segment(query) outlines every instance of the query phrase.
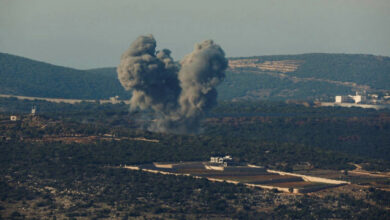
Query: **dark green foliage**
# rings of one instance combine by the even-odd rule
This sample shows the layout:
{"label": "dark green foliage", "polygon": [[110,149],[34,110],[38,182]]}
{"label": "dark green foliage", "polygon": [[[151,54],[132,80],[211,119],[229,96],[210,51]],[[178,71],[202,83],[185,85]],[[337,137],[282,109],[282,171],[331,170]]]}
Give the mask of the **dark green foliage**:
{"label": "dark green foliage", "polygon": [[369,199],[371,199],[375,201],[377,203],[381,205],[389,207],[390,205],[390,192],[381,190],[373,189],[375,188],[370,188],[371,195],[370,193]]}
{"label": "dark green foliage", "polygon": [[[138,115],[128,114],[126,105],[100,105],[96,103],[84,103],[73,105],[0,99],[0,108],[17,112],[27,112],[32,104],[38,104],[41,111],[36,119],[22,113],[23,120],[15,123],[8,122],[9,112],[0,114],[0,134],[11,138],[0,140],[0,216],[6,218],[25,218],[23,211],[11,209],[12,204],[30,204],[36,213],[50,211],[39,217],[52,218],[61,216],[71,219],[84,218],[95,219],[103,218],[130,219],[141,215],[150,218],[198,219],[207,218],[271,219],[388,219],[389,194],[375,189],[368,192],[366,201],[344,194],[322,198],[314,196],[287,196],[283,193],[247,188],[240,184],[216,183],[184,176],[170,176],[123,169],[119,165],[142,164],[158,161],[203,161],[216,154],[229,154],[243,161],[289,171],[299,162],[308,162],[316,168],[354,169],[349,163],[370,163],[373,167],[390,168],[388,160],[377,161],[378,154],[372,153],[366,144],[385,154],[388,150],[389,110],[378,111],[352,108],[316,108],[280,102],[222,103],[213,110],[204,123],[205,133],[198,135],[180,135],[153,133],[133,128],[132,120],[138,119]],[[117,139],[97,139],[82,143],[55,141],[43,141],[46,137],[76,134],[80,137],[102,136],[113,133]],[[132,140],[133,136],[159,140],[159,143]],[[359,135],[361,142],[354,139],[337,139],[341,136]],[[64,207],[59,201],[64,198],[69,199],[71,205]],[[47,187],[55,189],[54,194]]]}
{"label": "dark green foliage", "polygon": [[[288,79],[281,79],[277,77],[265,74],[261,74],[248,70],[237,71],[228,70],[226,73],[226,78],[218,87],[218,100],[231,100],[236,98],[249,97],[253,97],[261,99],[283,100],[290,99],[312,100],[316,98],[325,98],[339,94],[348,94],[352,93],[351,88],[345,86],[332,84],[327,82],[294,82]],[[116,68],[102,68],[100,69],[93,69],[88,71],[110,75],[116,75]],[[269,95],[261,96],[252,95],[260,90],[270,91]],[[293,93],[287,95],[285,94],[285,90],[288,90]]]}
{"label": "dark green foliage", "polygon": [[0,94],[8,94],[28,96],[41,97],[88,99],[106,99],[113,96],[118,95],[122,97],[128,97],[128,93],[122,88],[116,76],[103,73],[91,73],[91,72],[53,65],[46,63],[32,60],[21,57],[0,53]]}
{"label": "dark green foliage", "polygon": [[[282,218],[293,219],[321,219],[326,218],[351,219],[364,217],[370,219],[387,219],[389,214],[385,209],[371,205],[364,201],[356,199],[346,194],[342,194],[338,197],[327,197],[323,199],[314,197],[299,196],[288,203],[276,205],[280,198],[277,192],[266,192],[247,188],[242,185],[237,185],[225,183],[213,183],[203,179],[195,179],[190,177],[153,174],[140,171],[134,171],[102,165],[111,163],[112,159],[108,157],[97,163],[92,159],[77,156],[85,146],[52,144],[48,147],[41,145],[26,146],[14,143],[10,145],[0,145],[0,152],[6,152],[6,156],[2,156],[0,170],[2,178],[7,175],[9,179],[0,181],[1,186],[0,197],[5,198],[1,202],[6,205],[24,200],[26,194],[35,194],[38,201],[34,207],[36,211],[50,209],[50,218],[62,213],[68,218],[87,217],[91,219],[96,218],[119,218],[126,219],[139,216],[156,215],[165,218],[169,216],[186,219],[187,215],[196,215],[200,218],[219,217],[233,217],[239,219],[267,219],[271,218],[278,219]],[[67,208],[58,207],[55,197],[65,196],[73,201],[71,206]],[[368,196],[376,202],[386,205],[388,201],[386,194],[382,196],[374,192]],[[21,191],[14,187],[10,187],[10,182],[22,184],[36,188],[28,187]],[[273,205],[276,209],[266,212],[259,212],[255,209]],[[21,213],[15,211],[7,217],[11,218],[24,217]],[[43,186],[56,189],[57,193],[53,194],[43,190]],[[101,150],[97,149],[87,155],[102,154]],[[331,207],[336,200],[340,207]],[[6,163],[3,158],[10,158]]]}
{"label": "dark green foliage", "polygon": [[[233,71],[227,71],[226,78],[222,84],[218,87],[219,100],[230,100],[241,97],[260,99],[283,100],[290,99],[307,100],[322,99],[330,101],[336,95],[353,94],[355,89],[344,85],[335,84],[325,80],[344,82],[353,82],[360,85],[369,85],[371,89],[378,90],[390,88],[390,58],[370,55],[338,54],[303,54],[301,55],[291,55],[263,56],[249,57],[259,59],[259,63],[267,61],[290,60],[299,60],[303,62],[296,71],[286,74],[302,78],[310,78],[324,80],[322,81],[304,81],[294,82],[290,79],[277,77],[264,71],[257,69],[245,68]],[[106,72],[106,74],[115,73],[115,68],[103,68],[101,69],[95,69],[90,71]],[[230,59],[240,59],[246,57]]]}
{"label": "dark green foliage", "polygon": [[[1,167],[0,169],[1,175],[9,174],[13,176],[14,180],[23,183],[34,183],[52,187],[61,192],[71,188],[83,193],[72,195],[80,203],[72,205],[66,212],[66,217],[91,216],[82,211],[97,204],[107,203],[113,205],[118,204],[118,210],[124,210],[135,205],[138,209],[130,209],[128,215],[134,217],[146,212],[157,214],[168,213],[210,213],[228,215],[234,211],[225,195],[247,193],[248,189],[243,186],[237,186],[225,183],[210,184],[207,180],[188,177],[157,175],[139,171],[133,171],[105,166],[116,163],[112,159],[113,155],[105,157],[97,157],[89,158],[94,154],[101,155],[105,154],[101,150],[75,145],[61,145],[53,144],[47,147],[43,145],[24,146],[20,144],[13,143],[12,145],[0,145],[0,152],[8,152],[2,155]],[[19,201],[25,198],[26,194],[37,194],[31,190],[21,191],[15,188],[9,187],[8,183],[2,180],[0,195],[3,201]],[[45,194],[47,199],[36,203],[36,208],[50,206],[53,202],[50,194]],[[98,218],[106,218],[110,216],[112,209],[103,209],[93,213]],[[113,156],[118,159],[119,155]]]}
{"label": "dark green foliage", "polygon": [[[284,100],[288,99],[311,100],[317,99],[332,100],[335,95],[344,95],[353,93],[354,89],[345,85],[335,84],[325,80],[345,82],[352,82],[363,85],[368,85],[374,90],[387,90],[390,86],[390,58],[370,55],[326,54],[304,54],[302,55],[274,56],[268,56],[250,57],[259,59],[259,63],[267,61],[288,60],[299,60],[304,62],[295,72],[286,73],[290,76],[295,76],[299,78],[308,78],[319,79],[323,81],[294,81],[276,76],[260,70],[247,68],[227,72],[225,81],[218,88],[219,100],[230,100],[238,98]],[[124,99],[130,98],[130,94],[124,90],[118,81],[115,67],[86,70],[78,70],[49,64],[7,54],[0,53],[0,94],[8,94],[43,97],[87,99],[105,99],[117,95]]]}
{"label": "dark green foliage", "polygon": [[345,82],[354,82],[363,85],[368,85],[375,89],[390,89],[390,57],[358,54],[354,55],[336,54],[305,54],[296,56],[295,59],[301,59],[306,62],[295,72],[292,74],[301,77],[307,77],[316,76],[316,78],[333,80]]}
{"label": "dark green foliage", "polygon": [[[299,77],[314,77],[320,79],[325,79],[346,82],[353,82],[364,85],[368,85],[375,89],[390,89],[390,57],[359,54],[334,54],[314,53],[312,54],[290,55],[262,56],[248,57],[251,58],[257,58],[259,63],[266,61],[291,60],[295,60],[304,61],[296,71],[287,74]],[[233,58],[237,60],[241,58]]]}
{"label": "dark green foliage", "polygon": [[243,69],[239,73],[230,71],[226,72],[226,77],[223,83],[218,88],[218,100],[231,100],[239,98],[247,99],[251,100],[255,99],[266,100],[311,100],[319,99],[330,100],[336,95],[345,94],[352,94],[353,90],[350,88],[342,85],[338,85],[327,82],[306,81],[294,82],[288,79],[285,79],[254,71]]}
{"label": "dark green foliage", "polygon": [[114,105],[109,103],[105,104],[100,104],[96,102],[83,102],[76,104],[78,105],[63,103],[53,103],[45,101],[33,100],[19,100],[16,98],[0,98],[0,112],[9,112],[21,114],[26,113],[30,113],[33,106],[37,106],[37,111],[39,114],[42,113],[51,117],[62,117],[65,115],[74,115],[75,113],[86,116],[98,112],[102,112],[107,110],[112,112],[106,114],[114,114],[120,112],[124,112],[128,113],[129,109],[129,106],[122,103]]}
{"label": "dark green foliage", "polygon": [[[317,108],[279,102],[227,102],[221,103],[209,114],[209,118],[204,125],[205,130],[203,134],[196,136],[186,136],[152,133],[134,129],[137,125],[138,115],[128,114],[128,106],[123,104],[111,105],[112,104],[101,105],[93,103],[83,103],[75,105],[65,104],[56,104],[45,102],[37,102],[41,120],[61,120],[61,123],[52,123],[44,129],[37,129],[16,124],[12,130],[8,129],[5,133],[15,138],[19,136],[26,137],[41,137],[45,135],[57,135],[73,133],[84,135],[100,135],[108,133],[114,134],[120,137],[137,137],[141,136],[160,140],[160,143],[119,141],[103,143],[97,146],[89,145],[83,148],[94,148],[103,150],[101,155],[84,156],[92,159],[96,162],[102,161],[106,157],[112,157],[112,163],[139,163],[155,161],[205,160],[213,154],[229,154],[251,163],[274,165],[283,170],[290,170],[297,161],[308,162],[316,167],[338,169],[345,169],[354,168],[347,163],[366,161],[365,169],[383,170],[389,167],[390,126],[388,110],[379,111],[355,108]],[[28,108],[35,102],[10,99],[1,99],[0,108],[8,108],[15,112]],[[113,153],[120,157],[114,160]],[[370,160],[379,158],[386,161]],[[126,146],[130,145],[135,145],[134,149]],[[282,166],[278,164],[283,162],[288,163]]]}
{"label": "dark green foliage", "polygon": [[[209,124],[207,128],[207,134],[215,136],[221,136],[229,133],[229,137],[238,140],[256,140],[260,142],[267,142],[290,143],[290,152],[288,147],[281,151],[291,154],[298,155],[304,152],[301,158],[310,158],[310,155],[317,155],[307,151],[313,146],[319,147],[325,151],[334,151],[347,153],[351,155],[382,159],[390,161],[390,125],[389,110],[385,110],[379,111],[367,109],[354,108],[337,108],[325,107],[321,108],[305,107],[303,105],[287,104],[280,102],[225,102],[216,107],[210,115],[214,117],[214,122]],[[345,159],[328,155],[337,161]],[[326,155],[313,160],[318,162]],[[304,146],[312,146],[303,151]],[[275,148],[269,152],[272,153],[277,149]],[[279,144],[279,148],[284,144]],[[369,165],[374,168],[374,164]],[[383,169],[383,163],[380,163]],[[230,143],[234,143],[233,139]]]}

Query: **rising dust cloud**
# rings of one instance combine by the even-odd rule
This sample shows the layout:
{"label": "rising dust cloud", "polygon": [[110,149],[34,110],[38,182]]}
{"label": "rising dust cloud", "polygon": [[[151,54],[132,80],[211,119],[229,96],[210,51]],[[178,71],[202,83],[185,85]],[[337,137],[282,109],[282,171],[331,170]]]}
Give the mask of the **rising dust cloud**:
{"label": "rising dust cloud", "polygon": [[153,118],[147,126],[150,131],[174,133],[191,134],[200,132],[200,123],[206,112],[216,104],[217,92],[215,88],[225,77],[225,71],[227,67],[227,60],[221,47],[210,40],[195,45],[193,52],[185,56],[179,64],[174,61],[170,55],[170,51],[166,49],[160,51],[156,51],[156,41],[152,35],[138,37],[123,54],[117,70],[119,81],[125,89],[132,92],[132,97],[130,101],[130,110],[151,110]]}

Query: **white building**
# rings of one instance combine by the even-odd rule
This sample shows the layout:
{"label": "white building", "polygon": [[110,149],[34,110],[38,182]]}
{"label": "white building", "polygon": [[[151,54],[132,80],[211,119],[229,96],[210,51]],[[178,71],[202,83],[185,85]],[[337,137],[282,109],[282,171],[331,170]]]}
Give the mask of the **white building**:
{"label": "white building", "polygon": [[36,113],[36,106],[33,106],[31,110],[31,114],[33,117]]}
{"label": "white building", "polygon": [[11,115],[10,118],[11,121],[17,121],[18,119],[18,117],[14,115]]}
{"label": "white building", "polygon": [[342,103],[342,99],[343,101],[342,97],[343,96],[335,96],[335,103]]}
{"label": "white building", "polygon": [[341,96],[335,96],[335,103],[352,103],[359,104],[365,102],[367,100],[366,97],[367,96],[362,95],[357,92],[356,93],[355,95]]}
{"label": "white building", "polygon": [[353,97],[353,95],[349,95],[349,97],[350,97],[354,100],[355,104],[358,104],[364,102],[366,99],[366,97],[362,95],[357,92],[356,93]]}
{"label": "white building", "polygon": [[232,157],[229,155],[227,155],[223,157],[210,157],[210,163],[216,163],[224,166],[227,167],[228,163],[231,162],[232,162]]}
{"label": "white building", "polygon": [[335,96],[335,103],[351,103],[355,102],[354,99],[349,96]]}

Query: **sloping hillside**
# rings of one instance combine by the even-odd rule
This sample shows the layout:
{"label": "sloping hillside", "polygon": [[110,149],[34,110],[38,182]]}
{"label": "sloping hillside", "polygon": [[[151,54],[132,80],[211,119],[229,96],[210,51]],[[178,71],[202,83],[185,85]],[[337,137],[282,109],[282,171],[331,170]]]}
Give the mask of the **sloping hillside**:
{"label": "sloping hillside", "polygon": [[105,73],[83,71],[54,65],[8,54],[0,53],[0,94],[6,94],[30,96],[40,97],[61,98],[99,99],[111,97],[117,95],[123,96],[127,95],[116,78],[116,75],[108,75]]}
{"label": "sloping hillside", "polygon": [[238,70],[228,70],[226,80],[218,87],[219,97],[222,100],[255,100],[259,99],[266,100],[313,100],[317,99],[326,100],[332,100],[336,94],[349,94],[353,93],[353,88],[343,85],[335,84],[323,81],[308,80],[310,81],[292,79],[285,77],[281,77],[277,74],[273,74],[265,72],[246,70],[236,71]]}
{"label": "sloping hillside", "polygon": [[[227,85],[222,85],[219,89],[228,91],[227,98],[238,97],[245,99],[267,98],[272,99],[305,99],[309,100],[318,99],[329,99],[336,95],[344,95],[363,90],[370,92],[383,93],[389,92],[390,86],[390,57],[367,55],[331,54],[304,54],[300,55],[289,55],[267,56],[232,58],[229,63],[231,74],[226,81]],[[235,92],[231,96],[229,92]]]}
{"label": "sloping hillside", "polygon": [[[291,79],[291,78],[285,76],[281,78],[282,73],[278,71],[263,71],[245,67],[235,68],[230,65],[230,67],[226,73],[226,77],[222,84],[218,86],[218,100],[253,100],[260,99],[283,100],[291,99],[302,100],[308,100],[333,98],[336,94],[349,94],[354,92],[353,87],[348,86],[341,83],[333,83],[323,80],[304,80],[300,78]],[[96,71],[110,75],[116,75],[116,68],[112,67],[113,68],[107,68],[88,70],[93,72]]]}
{"label": "sloping hillside", "polygon": [[[288,55],[229,58],[229,67],[225,80],[218,88],[220,100],[247,99],[261,99],[284,100],[290,99],[301,100],[333,100],[334,95],[344,95],[353,93],[358,90],[366,90],[370,92],[383,93],[390,92],[390,57],[367,55],[329,54],[303,54],[301,55]],[[121,86],[117,78],[115,67],[110,67],[83,71],[49,64],[11,55],[0,53],[0,94],[9,94],[30,96],[87,99],[103,99],[117,95],[125,99],[129,98],[129,94]]]}
{"label": "sloping hillside", "polygon": [[390,57],[355,54],[323,54],[319,53],[317,54],[287,55],[265,56],[242,58],[232,58],[230,65],[233,69],[249,69],[267,72],[274,72],[283,73],[289,76],[294,76],[300,78],[313,78],[334,81],[355,83],[359,85],[371,87],[373,89],[386,89],[390,88]]}

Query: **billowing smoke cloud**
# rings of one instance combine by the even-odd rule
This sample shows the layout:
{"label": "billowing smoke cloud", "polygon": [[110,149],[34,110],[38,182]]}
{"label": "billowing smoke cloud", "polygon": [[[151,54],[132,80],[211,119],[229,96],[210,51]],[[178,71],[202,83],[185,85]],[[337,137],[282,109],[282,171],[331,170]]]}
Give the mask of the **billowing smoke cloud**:
{"label": "billowing smoke cloud", "polygon": [[196,45],[193,52],[184,57],[180,64],[175,63],[170,56],[170,51],[166,49],[156,52],[156,42],[152,35],[138,37],[133,43],[128,50],[122,55],[120,64],[117,69],[119,79],[124,89],[132,91],[132,97],[130,101],[130,106],[132,110],[138,109],[145,110],[149,109],[153,112],[154,119],[149,126],[149,130],[161,132],[184,133],[196,133],[200,131],[200,122],[206,111],[216,104],[217,92],[215,88],[225,77],[225,70],[227,67],[227,61],[224,53],[220,46],[216,45],[213,41],[209,40]]}

